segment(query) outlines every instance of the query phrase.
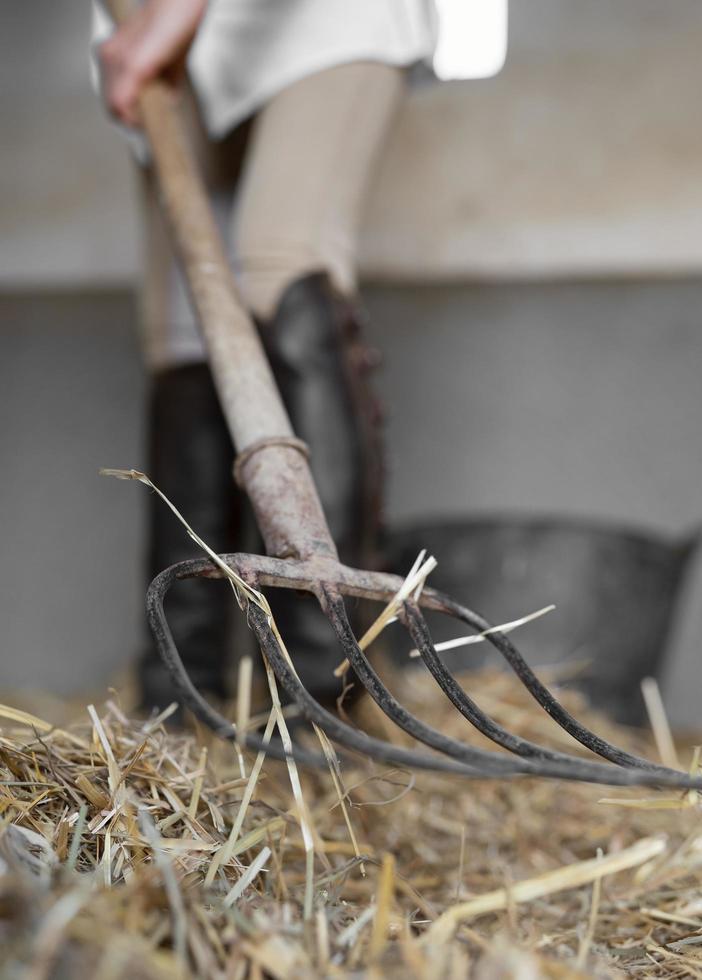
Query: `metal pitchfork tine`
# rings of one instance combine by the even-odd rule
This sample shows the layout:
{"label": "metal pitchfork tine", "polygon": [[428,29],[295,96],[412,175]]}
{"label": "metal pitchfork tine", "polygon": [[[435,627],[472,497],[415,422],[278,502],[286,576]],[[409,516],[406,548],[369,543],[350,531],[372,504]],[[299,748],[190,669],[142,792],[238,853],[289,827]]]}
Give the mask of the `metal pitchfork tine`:
{"label": "metal pitchfork tine", "polygon": [[[323,708],[302,686],[287,661],[264,611],[251,603],[247,610],[248,620],[278,680],[306,719],[322,728],[334,742],[385,763],[476,778],[505,778],[518,775],[546,777],[618,785],[637,785],[701,788],[702,781],[627,753],[605,741],[577,722],[534,676],[525,661],[503,633],[490,633],[488,638],[508,658],[527,688],[557,722],[587,747],[619,765],[608,765],[553,751],[520,738],[504,730],[478,708],[439,661],[417,602],[408,601],[401,616],[426,663],[459,709],[478,729],[522,759],[467,745],[432,728],[402,707],[381,681],[356,642],[345,613],[343,593],[388,602],[402,585],[402,579],[394,576],[351,569],[336,563],[336,578],[313,583],[318,561],[280,560],[245,554],[219,556],[254,588],[269,586],[308,589],[316,594],[338,640],[341,655],[347,657],[362,684],[388,717],[407,733],[442,754],[434,755],[384,742],[354,728]],[[158,647],[180,690],[185,703],[197,717],[223,737],[236,738],[236,728],[206,702],[191,684],[173,642],[163,609],[164,598],[174,581],[195,577],[221,578],[224,574],[208,559],[195,559],[174,564],[156,576],[146,595],[149,619]],[[425,589],[420,601],[429,608],[449,613],[482,630],[489,627],[483,619],[432,589]],[[298,761],[323,767],[327,764],[323,757],[295,749]],[[249,734],[243,739],[250,748],[260,750],[264,743],[259,735]],[[268,753],[278,758],[286,757],[279,746],[268,745]]]}
{"label": "metal pitchfork tine", "polygon": [[[269,557],[242,554],[220,555],[220,559],[254,589],[273,587],[313,592],[328,618],[341,650],[365,688],[390,719],[435,752],[413,750],[371,737],[326,711],[302,686],[287,661],[265,611],[248,601],[247,618],[277,679],[308,720],[321,727],[336,744],[386,763],[468,777],[542,776],[617,785],[647,785],[702,789],[702,780],[641,759],[613,746],[578,723],[539,681],[504,633],[491,633],[488,637],[542,707],[582,744],[615,765],[569,756],[518,738],[495,723],[468,697],[436,655],[420,606],[451,615],[480,632],[490,626],[482,618],[432,589],[424,589],[418,602],[406,601],[399,615],[428,668],[453,703],[473,725],[513,755],[471,747],[429,726],[402,707],[382,682],[353,637],[345,611],[344,596],[359,597],[386,603],[397,594],[403,580],[395,576],[347,568],[339,563],[307,461],[308,449],[293,433],[256,330],[238,298],[226,257],[171,92],[159,81],[148,84],[139,99],[140,116],[149,141],[164,208],[208,350],[211,368],[221,404],[238,453],[234,476],[250,498]],[[183,701],[203,722],[225,738],[236,738],[235,727],[202,698],[190,681],[177,652],[163,609],[163,598],[176,580],[194,577],[221,578],[225,571],[207,558],[173,565],[156,576],[147,593],[147,611],[158,648],[182,695]],[[302,763],[326,764],[322,757],[296,748],[295,755]],[[120,20],[132,5],[108,0],[115,19]],[[238,734],[254,750],[265,744],[257,733]],[[276,742],[267,746],[268,754],[284,759],[283,749]]]}

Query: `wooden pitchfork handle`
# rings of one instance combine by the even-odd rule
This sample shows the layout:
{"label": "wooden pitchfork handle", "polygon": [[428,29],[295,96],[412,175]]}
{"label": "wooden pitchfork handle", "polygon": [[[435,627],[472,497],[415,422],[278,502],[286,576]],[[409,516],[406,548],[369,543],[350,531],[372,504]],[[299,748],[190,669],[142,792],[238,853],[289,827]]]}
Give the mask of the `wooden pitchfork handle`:
{"label": "wooden pitchfork handle", "polygon": [[[219,400],[238,454],[236,478],[251,500],[268,554],[275,557],[337,557],[307,460],[307,446],[295,436],[256,329],[239,296],[228,260],[173,92],[164,82],[156,79],[145,86],[138,100],[139,114],[151,151],[162,204],[204,339]],[[113,19],[119,24],[135,9],[131,0],[105,0]]]}

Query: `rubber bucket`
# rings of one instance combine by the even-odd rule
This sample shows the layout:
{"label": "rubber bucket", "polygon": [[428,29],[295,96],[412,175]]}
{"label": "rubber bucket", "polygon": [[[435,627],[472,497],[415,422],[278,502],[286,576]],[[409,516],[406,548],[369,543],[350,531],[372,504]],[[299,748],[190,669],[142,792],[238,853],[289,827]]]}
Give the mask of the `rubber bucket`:
{"label": "rubber bucket", "polygon": [[[699,534],[673,541],[635,529],[627,529],[593,521],[543,517],[493,516],[440,522],[417,523],[390,533],[388,545],[388,569],[405,576],[422,548],[436,557],[439,564],[428,582],[496,624],[510,622],[553,603],[556,609],[516,630],[510,637],[531,665],[582,663],[571,682],[586,694],[592,703],[621,723],[638,724],[646,719],[640,683],[645,676],[660,677],[676,604],[689,562],[698,544]],[[452,671],[481,666],[489,654],[492,661],[500,656],[486,642],[444,653],[444,662]],[[461,636],[461,624],[435,614],[427,615],[435,642]],[[411,643],[401,629],[387,630],[387,640],[393,659],[405,662]]]}

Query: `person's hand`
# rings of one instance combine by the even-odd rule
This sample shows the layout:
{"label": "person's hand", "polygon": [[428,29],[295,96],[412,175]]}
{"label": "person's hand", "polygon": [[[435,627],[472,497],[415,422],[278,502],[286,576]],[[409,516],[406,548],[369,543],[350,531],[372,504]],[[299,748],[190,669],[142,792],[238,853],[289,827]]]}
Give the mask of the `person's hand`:
{"label": "person's hand", "polygon": [[207,0],[146,0],[98,49],[102,81],[103,98],[110,112],[120,121],[130,126],[138,125],[138,97],[145,84],[160,75],[175,83],[182,75],[186,55],[205,11]]}

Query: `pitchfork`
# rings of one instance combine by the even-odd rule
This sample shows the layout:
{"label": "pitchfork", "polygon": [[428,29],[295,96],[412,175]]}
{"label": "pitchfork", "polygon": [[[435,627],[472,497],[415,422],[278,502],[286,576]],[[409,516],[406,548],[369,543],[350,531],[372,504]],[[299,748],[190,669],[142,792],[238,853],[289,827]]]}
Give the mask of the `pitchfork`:
{"label": "pitchfork", "polygon": [[[513,755],[480,749],[443,734],[403,708],[384,684],[355,639],[346,614],[344,597],[357,597],[387,604],[404,584],[400,577],[346,567],[339,562],[308,464],[308,448],[294,435],[256,329],[238,298],[229,265],[171,92],[158,80],[147,86],[140,98],[140,115],[149,141],[163,204],[205,340],[219,398],[237,451],[234,476],[251,501],[268,556],[224,553],[219,559],[253,589],[282,588],[313,593],[328,618],[342,657],[348,660],[358,679],[385,714],[411,737],[435,751],[416,750],[371,737],[323,708],[301,685],[289,663],[266,609],[244,597],[248,622],[273,673],[306,720],[321,728],[336,744],[385,763],[470,777],[538,776],[612,784],[702,788],[702,780],[639,758],[603,739],[579,723],[543,685],[504,633],[491,631],[487,636],[540,706],[577,741],[615,766],[572,756],[532,743],[509,732],[484,713],[445,667],[435,651],[421,608],[447,614],[478,633],[490,629],[489,623],[454,600],[430,588],[402,602],[399,617],[429,671],[458,711],[483,734]],[[238,736],[234,725],[211,707],[192,685],[176,648],[163,609],[164,596],[176,580],[196,577],[221,578],[226,573],[212,560],[181,561],[156,575],[147,592],[147,613],[160,654],[178,686],[183,701],[199,719],[226,739]],[[262,736],[249,732],[238,737],[254,750],[264,747]],[[280,744],[266,744],[270,755],[285,757]],[[311,756],[295,750],[303,761]]]}

